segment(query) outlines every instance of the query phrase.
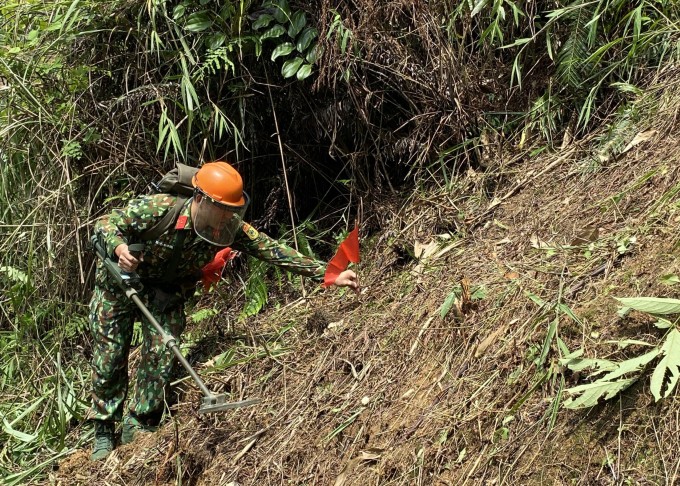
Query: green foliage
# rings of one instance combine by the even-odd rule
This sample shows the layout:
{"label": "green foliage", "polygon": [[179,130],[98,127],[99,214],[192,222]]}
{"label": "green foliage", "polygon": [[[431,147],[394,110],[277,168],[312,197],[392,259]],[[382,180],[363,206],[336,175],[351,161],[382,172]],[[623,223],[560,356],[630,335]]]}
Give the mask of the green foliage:
{"label": "green foliage", "polygon": [[[578,350],[560,360],[560,363],[573,371],[593,370],[591,377],[606,372],[607,373],[591,383],[577,386],[564,390],[572,396],[563,403],[566,408],[574,409],[591,407],[616,396],[639,379],[643,370],[656,358],[661,357],[651,376],[650,389],[656,401],[669,396],[676,387],[680,373],[680,332],[669,320],[661,319],[657,327],[670,329],[662,344],[643,354],[617,363],[603,359],[590,359],[582,358],[583,350]],[[616,299],[628,308],[655,315],[680,314],[680,300],[667,298],[637,297]],[[648,344],[637,341],[632,344]],[[623,340],[620,345],[628,345]]]}
{"label": "green foliage", "polygon": [[306,13],[301,10],[291,10],[287,0],[267,0],[262,3],[263,11],[254,22],[252,26],[254,31],[266,30],[259,36],[260,42],[275,43],[270,59],[274,61],[280,58],[285,59],[281,68],[281,73],[284,78],[289,78],[295,76],[301,81],[310,76],[312,72],[312,66],[317,60],[311,56],[317,47],[316,40],[319,36],[316,28],[309,26]]}
{"label": "green foliage", "polygon": [[604,0],[571,2],[565,5],[539,2],[514,2],[507,0],[480,0],[475,2],[461,2],[451,15],[449,27],[463,21],[466,16],[475,21],[476,28],[480,33],[477,41],[478,47],[486,51],[500,47],[510,51],[513,55],[511,78],[521,88],[524,75],[540,65],[552,64],[555,74],[536,97],[529,112],[534,123],[538,123],[548,140],[570,120],[572,112],[576,111],[578,126],[582,129],[588,126],[602,105],[613,97],[622,100],[626,95],[636,91],[636,84],[642,80],[648,68],[655,69],[678,56],[674,47],[680,33],[677,22],[680,12],[680,5],[671,0],[631,2]]}
{"label": "green foliage", "polygon": [[246,302],[242,310],[239,315],[239,319],[243,320],[260,312],[266,304],[268,300],[268,290],[265,278],[267,268],[265,263],[252,257],[249,257],[249,275],[245,287]]}

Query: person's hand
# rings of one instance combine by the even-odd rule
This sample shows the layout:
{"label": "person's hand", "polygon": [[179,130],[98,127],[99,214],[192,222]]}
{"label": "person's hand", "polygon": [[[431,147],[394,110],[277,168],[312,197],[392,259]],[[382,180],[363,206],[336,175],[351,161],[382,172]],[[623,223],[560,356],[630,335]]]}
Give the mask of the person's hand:
{"label": "person's hand", "polygon": [[334,283],[335,286],[342,287],[350,287],[357,294],[359,294],[359,285],[357,280],[357,276],[355,272],[351,270],[346,270],[339,274]]}
{"label": "person's hand", "polygon": [[130,253],[126,244],[121,244],[115,248],[114,252],[118,259],[118,265],[123,271],[128,272],[134,272],[140,263],[144,259],[142,254],[139,259],[135,257]]}

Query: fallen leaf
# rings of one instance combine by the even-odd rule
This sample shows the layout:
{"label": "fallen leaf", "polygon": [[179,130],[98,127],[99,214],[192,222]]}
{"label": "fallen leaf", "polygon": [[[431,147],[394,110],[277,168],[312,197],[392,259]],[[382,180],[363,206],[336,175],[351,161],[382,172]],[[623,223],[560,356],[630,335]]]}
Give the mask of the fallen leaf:
{"label": "fallen leaf", "polygon": [[579,231],[576,234],[573,240],[571,241],[570,246],[576,246],[590,243],[596,241],[599,237],[599,228],[594,225],[587,225]]}
{"label": "fallen leaf", "polygon": [[628,144],[623,150],[620,154],[623,154],[627,152],[637,145],[644,142],[649,140],[658,134],[658,130],[648,130],[643,132],[639,132]]}
{"label": "fallen leaf", "polygon": [[530,238],[530,243],[533,248],[540,249],[550,248],[550,245],[549,245],[538,237],[535,233]]}
{"label": "fallen leaf", "polygon": [[511,272],[507,272],[504,276],[506,279],[513,280],[518,279],[520,276],[518,272],[512,271]]}
{"label": "fallen leaf", "polygon": [[334,486],[343,486],[347,480],[347,476],[351,474],[358,464],[367,461],[375,461],[379,459],[383,453],[383,449],[372,448],[365,451],[361,451],[359,455],[350,460],[343,468],[341,472],[336,479]]}
{"label": "fallen leaf", "polygon": [[503,326],[499,328],[484,339],[478,346],[473,357],[478,358],[485,352],[487,348],[495,342],[500,335],[506,332],[508,328],[520,319],[514,319]]}

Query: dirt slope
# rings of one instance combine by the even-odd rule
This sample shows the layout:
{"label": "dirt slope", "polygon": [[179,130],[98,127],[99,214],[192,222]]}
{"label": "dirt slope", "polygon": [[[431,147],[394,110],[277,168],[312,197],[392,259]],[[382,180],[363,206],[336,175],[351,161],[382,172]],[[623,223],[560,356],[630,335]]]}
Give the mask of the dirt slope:
{"label": "dirt slope", "polygon": [[[678,102],[656,91],[654,116],[636,124],[624,145],[642,131],[647,138],[624,151],[607,152],[597,140],[573,144],[556,154],[511,159],[495,169],[495,176],[469,172],[453,188],[412,195],[406,204],[381,203],[367,218],[367,226],[382,230],[365,238],[360,273],[366,289],[360,297],[327,290],[269,312],[237,331],[246,336],[236,351],[244,362],[207,376],[211,387],[225,387],[239,396],[262,397],[263,405],[207,418],[196,414],[197,392],[189,387],[172,420],[159,432],[118,449],[105,464],[89,464],[86,450],[67,458],[51,476],[52,484],[180,484],[207,485],[270,485],[669,484],[679,481],[677,396],[655,403],[649,391],[649,371],[618,399],[581,411],[562,409],[563,390],[587,379],[559,366],[558,337],[571,352],[581,347],[589,357],[625,358],[645,350],[635,345],[620,349],[614,341],[633,337],[656,345],[664,334],[642,313],[619,318],[614,296],[676,296],[678,288],[662,283],[661,275],[680,274],[677,252],[680,197],[679,130],[675,124]],[[462,282],[469,284],[471,300],[441,316],[443,303]],[[406,255],[416,242],[425,245],[439,240],[436,251],[420,264]],[[539,302],[564,304],[560,311]],[[267,349],[252,344],[266,339]]]}

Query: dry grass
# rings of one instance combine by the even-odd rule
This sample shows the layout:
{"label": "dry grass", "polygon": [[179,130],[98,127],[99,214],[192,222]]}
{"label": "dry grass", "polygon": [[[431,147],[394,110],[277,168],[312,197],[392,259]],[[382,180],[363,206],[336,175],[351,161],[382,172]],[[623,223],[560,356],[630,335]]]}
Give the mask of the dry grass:
{"label": "dry grass", "polygon": [[[676,105],[662,102],[654,127],[660,134],[594,171],[584,164],[592,154],[576,145],[571,156],[554,165],[560,154],[521,161],[507,168],[499,195],[553,163],[552,169],[526,184],[479,220],[474,218],[492,203],[485,194],[485,174],[471,174],[466,178],[467,196],[445,191],[413,195],[407,203],[386,203],[371,213],[384,231],[368,238],[360,271],[366,289],[359,298],[328,291],[290,304],[247,324],[252,332],[270,335],[289,323],[296,323],[280,340],[291,353],[252,361],[209,378],[213,387],[222,384],[238,396],[262,396],[261,406],[211,417],[196,416],[197,391],[186,392],[172,419],[161,432],[119,449],[105,465],[88,464],[86,450],[66,460],[51,478],[58,484],[180,484],[272,484],[346,485],[561,484],[675,484],[679,475],[677,397],[653,404],[646,376],[618,399],[585,411],[560,410],[560,391],[585,379],[558,366],[558,347],[552,341],[544,365],[535,362],[554,314],[530,301],[529,292],[546,302],[562,302],[577,315],[579,323],[562,314],[556,332],[570,350],[583,347],[588,355],[603,357],[631,355],[636,347],[621,349],[607,341],[629,337],[655,342],[661,334],[641,315],[620,319],[612,296],[674,296],[676,289],[661,284],[659,275],[680,272],[675,253],[678,240],[678,198],[673,191],[680,175]],[[425,243],[447,229],[463,234],[460,244],[415,273],[416,264],[403,252],[417,240]],[[464,276],[487,295],[468,308],[464,318],[440,317],[440,305]],[[600,228],[591,246],[577,238],[585,227]],[[638,239],[621,253],[621,242],[632,235]]]}

